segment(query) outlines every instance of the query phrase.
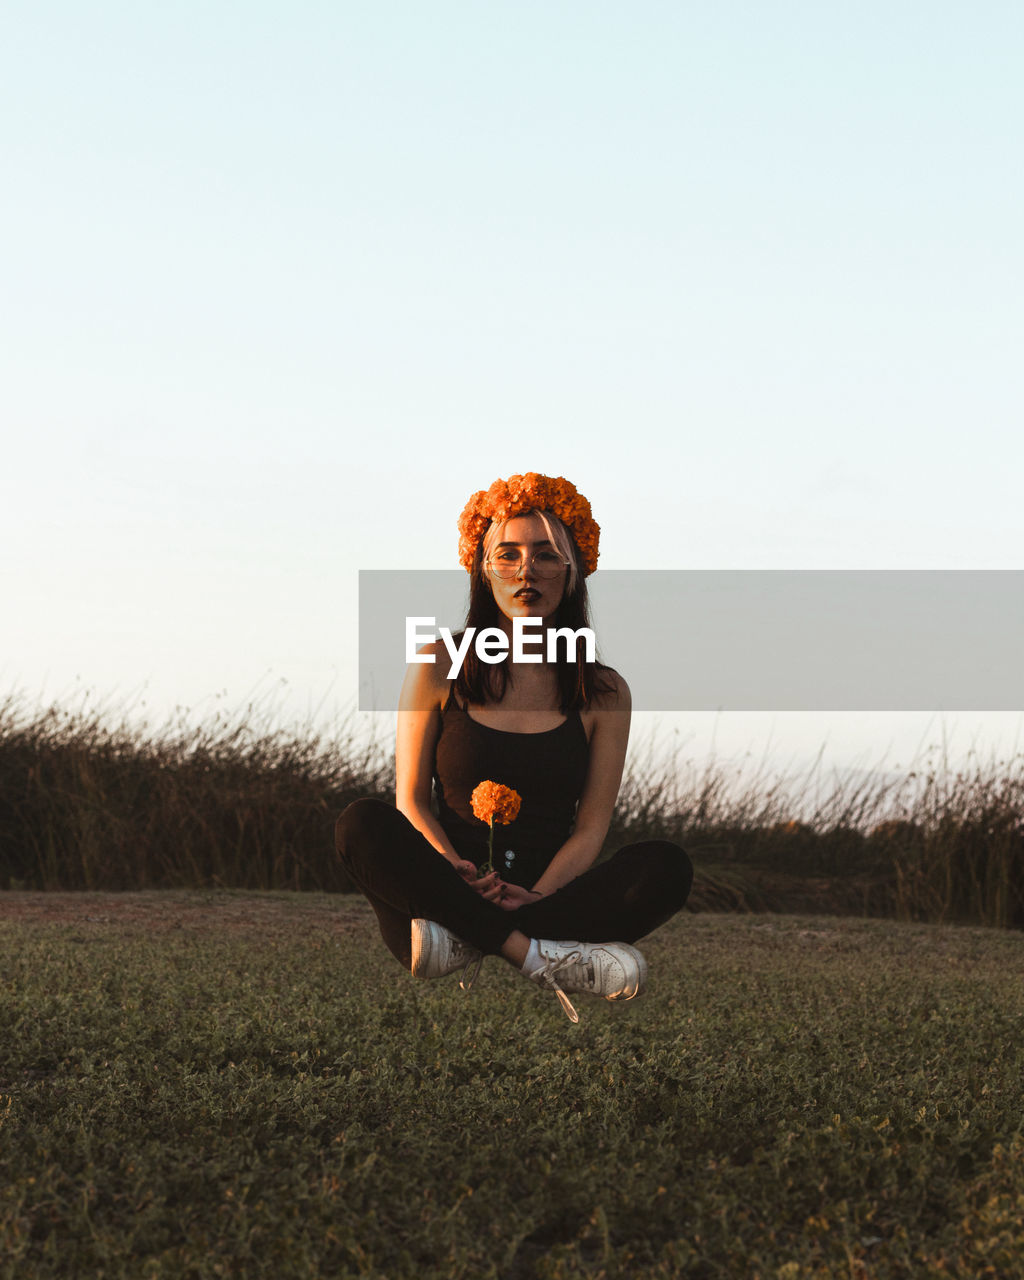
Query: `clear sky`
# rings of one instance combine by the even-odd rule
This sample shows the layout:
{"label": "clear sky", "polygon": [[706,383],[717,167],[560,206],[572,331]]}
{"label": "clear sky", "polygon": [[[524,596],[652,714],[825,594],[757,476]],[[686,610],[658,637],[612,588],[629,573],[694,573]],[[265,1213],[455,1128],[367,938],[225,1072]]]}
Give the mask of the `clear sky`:
{"label": "clear sky", "polygon": [[[454,567],[456,517],[470,493],[518,470],[568,475],[590,498],[602,530],[602,566],[618,568],[1021,568],[1024,79],[1020,75],[1024,12],[1018,4],[807,3],[411,3],[81,3],[42,1],[10,11],[0,52],[2,533],[4,538],[0,686],[34,699],[91,696],[160,717],[174,707],[243,706],[254,695],[327,723],[354,702],[357,569]],[[813,754],[823,743],[838,762],[900,761],[943,731],[930,715],[703,715],[670,719],[695,752]],[[963,745],[1012,745],[1020,714],[947,722]]]}

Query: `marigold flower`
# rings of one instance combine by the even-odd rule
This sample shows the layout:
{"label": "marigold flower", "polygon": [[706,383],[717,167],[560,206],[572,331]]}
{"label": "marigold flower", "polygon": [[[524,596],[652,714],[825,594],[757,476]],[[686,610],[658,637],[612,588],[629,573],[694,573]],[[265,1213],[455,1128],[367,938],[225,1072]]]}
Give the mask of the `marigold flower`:
{"label": "marigold flower", "polygon": [[480,490],[471,497],[458,520],[460,562],[467,571],[471,571],[477,546],[493,520],[500,523],[534,509],[551,512],[570,530],[580,550],[586,575],[591,574],[597,567],[600,527],[593,518],[589,501],[565,477],[550,477],[537,472],[511,476],[507,481],[496,479],[486,491]]}
{"label": "marigold flower", "polygon": [[492,825],[496,822],[502,825],[507,825],[513,822],[519,814],[521,803],[521,795],[512,788],[489,780],[480,783],[471,794],[470,800],[475,817]]}

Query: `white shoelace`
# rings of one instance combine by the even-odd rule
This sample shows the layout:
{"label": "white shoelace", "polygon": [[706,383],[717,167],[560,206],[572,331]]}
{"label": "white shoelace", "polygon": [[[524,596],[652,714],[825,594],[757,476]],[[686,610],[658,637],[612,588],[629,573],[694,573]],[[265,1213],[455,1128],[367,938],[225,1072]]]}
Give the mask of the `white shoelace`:
{"label": "white shoelace", "polygon": [[592,965],[584,966],[582,951],[576,950],[558,959],[549,959],[542,969],[537,970],[531,977],[553,990],[568,1018],[574,1023],[579,1023],[579,1016],[570,1000],[557,981],[557,975],[569,976],[564,971],[578,968],[581,972],[577,975],[581,981],[571,983],[574,986],[593,987],[594,978]]}
{"label": "white shoelace", "polygon": [[[586,990],[593,988],[594,975],[592,962],[585,964],[581,950],[575,950],[558,959],[548,959],[542,967],[531,974],[531,978],[553,991],[571,1023],[579,1023],[579,1016],[568,996],[559,983],[558,978],[569,979],[569,985]],[[461,989],[468,992],[478,977],[484,957],[483,953],[478,953],[465,961],[459,983]]]}
{"label": "white shoelace", "polygon": [[[460,989],[468,992],[477,978],[479,974],[484,956],[482,952],[479,952],[474,959],[473,955],[466,961],[459,981]],[[470,976],[471,967],[474,970]]]}

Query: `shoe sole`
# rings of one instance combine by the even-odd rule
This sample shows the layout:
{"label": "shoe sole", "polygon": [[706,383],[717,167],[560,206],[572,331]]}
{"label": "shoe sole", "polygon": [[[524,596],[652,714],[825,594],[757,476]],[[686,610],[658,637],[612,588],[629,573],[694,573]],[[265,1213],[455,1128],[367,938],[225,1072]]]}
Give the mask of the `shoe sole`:
{"label": "shoe sole", "polygon": [[645,988],[647,976],[647,964],[645,958],[640,951],[625,944],[618,944],[629,951],[637,964],[637,975],[635,984],[631,990],[628,986],[624,991],[604,997],[612,1002],[623,1002],[634,998],[641,994]]}
{"label": "shoe sole", "polygon": [[430,921],[416,919],[412,921],[411,952],[411,974],[419,978],[428,978],[434,976],[431,972],[432,961],[436,953],[436,943]]}
{"label": "shoe sole", "polygon": [[410,971],[416,978],[429,979],[444,977],[478,958],[479,952],[471,955],[467,952],[462,958],[454,958],[450,949],[449,937],[442,927],[431,921],[423,919],[413,919],[411,929],[411,956]]}

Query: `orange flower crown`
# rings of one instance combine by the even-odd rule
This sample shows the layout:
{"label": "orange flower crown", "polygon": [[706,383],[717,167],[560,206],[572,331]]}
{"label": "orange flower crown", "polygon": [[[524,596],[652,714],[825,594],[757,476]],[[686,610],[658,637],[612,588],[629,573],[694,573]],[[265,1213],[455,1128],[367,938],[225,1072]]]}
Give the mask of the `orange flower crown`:
{"label": "orange flower crown", "polygon": [[477,546],[492,522],[500,523],[533,509],[552,513],[571,531],[581,552],[587,577],[597,567],[600,527],[593,518],[589,501],[568,480],[531,472],[524,475],[514,475],[506,481],[499,479],[493,482],[488,490],[475,493],[470,499],[459,518],[459,561],[467,571],[471,572]]}

